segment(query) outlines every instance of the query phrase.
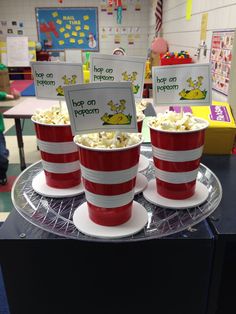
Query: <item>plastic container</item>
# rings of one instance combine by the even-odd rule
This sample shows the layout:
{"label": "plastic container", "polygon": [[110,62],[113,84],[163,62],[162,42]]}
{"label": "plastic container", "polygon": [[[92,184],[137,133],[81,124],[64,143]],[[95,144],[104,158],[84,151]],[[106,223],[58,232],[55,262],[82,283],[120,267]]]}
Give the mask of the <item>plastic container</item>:
{"label": "plastic container", "polygon": [[172,58],[166,59],[168,58],[162,58],[161,60],[161,64],[162,66],[167,65],[171,65],[186,64],[192,63],[192,58]]}

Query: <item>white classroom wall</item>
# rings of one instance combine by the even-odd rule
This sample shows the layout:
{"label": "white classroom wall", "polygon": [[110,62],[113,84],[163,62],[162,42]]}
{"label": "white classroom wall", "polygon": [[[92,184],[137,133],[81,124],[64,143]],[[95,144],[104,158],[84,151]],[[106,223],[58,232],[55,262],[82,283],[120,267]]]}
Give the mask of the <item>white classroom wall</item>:
{"label": "white classroom wall", "polygon": [[148,46],[151,47],[151,43],[152,41],[155,37],[155,9],[157,1],[158,0],[152,0],[150,1],[149,10],[149,20],[148,37]]}
{"label": "white classroom wall", "polygon": [[[194,60],[194,62],[209,62],[209,57],[211,46],[212,32],[216,30],[227,29],[236,29],[236,0],[192,0],[192,15],[190,20],[186,21],[186,4],[187,0],[163,0],[163,22],[161,31],[159,35],[163,37],[167,40],[169,47],[169,51],[177,51],[186,50],[190,53]],[[228,101],[236,118],[236,93],[235,89],[236,79],[236,71],[231,71],[229,96],[227,97],[220,93],[213,91],[213,99],[220,101]],[[203,13],[208,13],[208,18],[206,38],[207,53],[205,58],[203,54],[203,49],[201,49],[200,58],[199,60],[196,55],[200,44],[201,18]],[[155,9],[157,0],[152,0],[149,9],[150,21],[149,25],[148,44],[150,47],[152,39],[155,37]],[[232,70],[236,62],[236,42],[233,51],[233,57]]]}
{"label": "white classroom wall", "polygon": [[[56,0],[0,0],[0,21],[22,21],[24,24],[24,36],[28,36],[30,40],[37,41],[37,33],[35,17],[35,7],[60,7],[93,6],[98,7],[99,17],[99,26],[100,48],[100,53],[111,53],[114,48],[121,46],[127,51],[127,55],[146,56],[148,50],[155,35],[154,24],[155,26],[155,8],[157,0],[123,0],[127,5],[127,11],[123,11],[122,25],[116,24],[116,11],[113,15],[109,15],[105,12],[101,12],[100,7],[102,0],[63,0],[62,5]],[[169,44],[170,51],[188,50],[193,57],[196,52],[200,42],[200,32],[201,18],[203,13],[208,12],[208,18],[207,37],[206,41],[208,56],[211,43],[211,37],[212,31],[217,29],[236,28],[236,0],[192,0],[192,17],[190,21],[186,21],[185,16],[186,0],[163,0],[163,21],[162,34]],[[132,28],[133,32],[138,27],[140,28],[139,32],[140,38],[135,40],[134,45],[128,45],[127,34],[121,34],[121,44],[114,44],[114,35],[116,27],[121,27]],[[102,28],[113,27],[112,34],[108,34],[106,39],[102,38]],[[137,1],[141,3],[141,11],[135,11],[134,7]]]}
{"label": "white classroom wall", "polygon": [[[193,57],[195,55],[200,43],[201,18],[203,13],[208,13],[207,36],[206,40],[207,50],[207,56],[204,61],[202,58],[201,62],[209,62],[209,53],[211,46],[211,41],[212,31],[220,29],[227,29],[236,28],[236,0],[192,0],[192,15],[189,21],[186,20],[186,0],[163,0],[163,16],[162,35],[168,42],[170,51],[188,50]],[[149,44],[155,34],[154,31],[155,20],[154,13],[157,0],[151,0],[150,9],[152,6],[153,13],[150,19],[149,39]]]}
{"label": "white classroom wall", "polygon": [[[100,52],[110,54],[116,47],[123,47],[128,55],[143,56],[147,56],[148,44],[149,16],[151,0],[123,0],[123,3],[127,3],[127,11],[122,11],[122,25],[118,25],[116,21],[116,11],[113,12],[113,15],[109,15],[105,12],[100,11],[102,0],[63,0],[62,5],[56,0],[0,0],[0,21],[6,21],[10,23],[13,21],[20,21],[24,23],[23,32],[24,30],[24,36],[28,36],[30,40],[37,41],[37,33],[35,17],[35,7],[98,7],[99,17],[99,28]],[[114,36],[116,27],[120,28],[125,26],[127,33],[132,32],[135,36],[139,27],[138,32],[139,38],[134,38],[134,45],[128,45],[128,34],[121,34],[121,44],[114,44]],[[107,28],[112,26],[112,30],[111,34],[107,34],[106,38],[102,38],[103,28],[105,28],[107,33]],[[139,1],[141,7],[141,11],[135,11],[135,4]],[[0,41],[4,38],[0,37]]]}

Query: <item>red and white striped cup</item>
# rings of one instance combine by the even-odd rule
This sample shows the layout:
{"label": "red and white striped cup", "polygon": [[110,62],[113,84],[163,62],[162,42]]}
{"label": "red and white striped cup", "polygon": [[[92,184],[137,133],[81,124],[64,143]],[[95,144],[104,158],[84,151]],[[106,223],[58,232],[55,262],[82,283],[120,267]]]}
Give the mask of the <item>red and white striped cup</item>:
{"label": "red and white striped cup", "polygon": [[80,158],[82,178],[85,191],[85,195],[88,207],[89,216],[92,221],[100,225],[107,226],[113,226],[122,224],[130,219],[132,212],[132,207],[136,177],[138,171],[138,167],[141,141],[138,143],[129,147],[109,149],[87,147],[77,143],[79,147]]}
{"label": "red and white striped cup", "polygon": [[143,119],[137,120],[137,125],[139,134],[140,133],[142,133],[142,129],[144,117]]}
{"label": "red and white striped cup", "polygon": [[196,118],[199,122],[204,123],[201,129],[189,131],[177,131],[157,130],[149,125],[155,171],[157,192],[162,196],[166,198],[180,200],[191,197],[195,191],[196,181],[199,167],[204,145],[205,135],[205,130],[209,125],[208,121],[200,118]]}
{"label": "red and white striped cup", "polygon": [[75,143],[74,143],[70,125],[54,125],[44,124],[31,120],[34,122],[37,139],[37,143],[41,154],[43,168],[45,175],[47,185],[54,188],[60,188],[60,189],[73,187],[81,183],[81,174],[78,148]]}

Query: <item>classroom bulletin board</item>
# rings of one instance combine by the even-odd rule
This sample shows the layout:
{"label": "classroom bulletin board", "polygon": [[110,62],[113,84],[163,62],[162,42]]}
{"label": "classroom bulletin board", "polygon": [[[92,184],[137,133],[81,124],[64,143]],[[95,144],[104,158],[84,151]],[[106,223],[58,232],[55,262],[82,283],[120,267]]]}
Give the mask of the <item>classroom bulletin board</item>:
{"label": "classroom bulletin board", "polygon": [[235,29],[225,30],[213,31],[212,36],[212,41],[210,55],[210,59],[212,75],[212,89],[220,92],[227,96],[228,94],[229,84],[230,78],[231,64],[233,52],[233,42],[235,39]]}
{"label": "classroom bulletin board", "polygon": [[95,7],[81,7],[59,8],[54,7],[54,8],[35,8],[38,35],[38,39],[47,50],[54,51],[61,51],[65,49],[70,49],[74,48],[83,50],[84,51],[99,51],[99,43],[98,20],[98,9]]}

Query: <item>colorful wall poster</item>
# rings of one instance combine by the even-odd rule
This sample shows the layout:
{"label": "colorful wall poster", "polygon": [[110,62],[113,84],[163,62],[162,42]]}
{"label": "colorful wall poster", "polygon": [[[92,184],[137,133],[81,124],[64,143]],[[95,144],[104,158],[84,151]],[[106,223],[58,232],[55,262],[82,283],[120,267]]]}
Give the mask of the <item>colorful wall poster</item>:
{"label": "colorful wall poster", "polygon": [[40,99],[49,99],[64,100],[64,94],[63,87],[67,85],[71,85],[83,83],[83,69],[82,64],[75,63],[51,62],[37,61],[39,62],[31,62],[32,72],[34,78],[34,82],[36,94],[36,97]]}
{"label": "colorful wall poster", "polygon": [[70,48],[75,48],[87,51],[99,51],[98,15],[97,8],[95,7],[84,7],[58,8],[36,8],[36,18],[38,35],[38,39],[47,50],[52,51],[58,51]]}
{"label": "colorful wall poster", "polygon": [[120,130],[130,132],[137,132],[137,125],[136,108],[134,98],[131,87],[131,82],[122,82],[120,83],[110,82],[108,83],[99,83],[81,84],[73,86],[64,86],[64,90],[66,102],[70,118],[72,132],[74,135],[82,133],[89,133],[98,131]]}
{"label": "colorful wall poster", "polygon": [[210,54],[210,58],[212,78],[212,87],[213,89],[222,93],[228,95],[230,76],[232,56],[233,43],[235,35],[235,30],[224,30],[220,31],[213,31],[212,36],[212,41]]}
{"label": "colorful wall poster", "polygon": [[95,53],[90,55],[90,74],[91,82],[132,82],[132,88],[135,98],[142,98],[143,88],[144,83],[145,65],[146,59],[141,57],[137,57],[112,55],[99,54]]}
{"label": "colorful wall poster", "polygon": [[153,90],[154,104],[157,105],[171,106],[178,105],[186,105],[187,104],[191,106],[194,105],[211,105],[212,94],[211,87],[211,80],[210,65],[205,63],[203,64],[189,64],[166,66],[160,66],[152,67],[152,74]]}

